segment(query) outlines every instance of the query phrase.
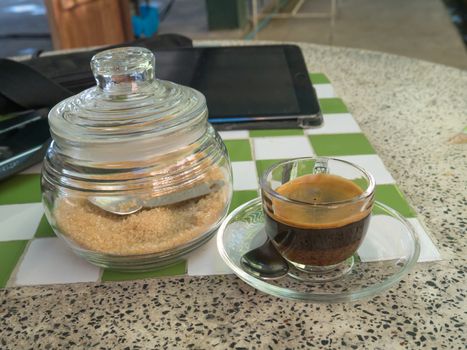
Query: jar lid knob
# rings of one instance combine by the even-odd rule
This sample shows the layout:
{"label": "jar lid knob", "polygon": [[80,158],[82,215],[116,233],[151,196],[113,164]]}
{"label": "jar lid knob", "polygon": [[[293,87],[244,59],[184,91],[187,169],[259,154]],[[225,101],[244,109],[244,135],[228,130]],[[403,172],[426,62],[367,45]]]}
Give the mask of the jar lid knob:
{"label": "jar lid knob", "polygon": [[91,67],[98,87],[105,92],[114,95],[133,93],[137,92],[140,88],[152,82],[155,76],[155,58],[152,52],[146,48],[136,47],[125,47],[102,51],[94,56],[91,61]]}

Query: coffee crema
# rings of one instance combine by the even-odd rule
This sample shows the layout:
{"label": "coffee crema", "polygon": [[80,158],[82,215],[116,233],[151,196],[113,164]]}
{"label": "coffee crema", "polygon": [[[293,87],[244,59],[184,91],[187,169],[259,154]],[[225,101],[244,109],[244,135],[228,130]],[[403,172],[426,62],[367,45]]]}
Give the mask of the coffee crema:
{"label": "coffee crema", "polygon": [[282,256],[293,263],[304,265],[326,266],[336,264],[350,257],[357,250],[363,239],[369,223],[371,207],[366,205],[366,201],[360,201],[341,203],[358,197],[364,192],[357,184],[340,176],[328,174],[311,174],[294,179],[280,186],[275,191],[282,196],[301,203],[289,202],[275,198],[265,201],[266,223],[265,227],[268,235]]}

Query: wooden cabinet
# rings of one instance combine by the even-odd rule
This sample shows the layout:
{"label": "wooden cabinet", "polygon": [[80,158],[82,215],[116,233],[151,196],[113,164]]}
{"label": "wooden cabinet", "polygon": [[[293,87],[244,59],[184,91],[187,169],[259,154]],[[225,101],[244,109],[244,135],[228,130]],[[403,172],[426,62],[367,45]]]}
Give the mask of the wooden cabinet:
{"label": "wooden cabinet", "polygon": [[117,44],[133,39],[129,0],[45,0],[48,13],[49,22],[54,48],[59,49]]}

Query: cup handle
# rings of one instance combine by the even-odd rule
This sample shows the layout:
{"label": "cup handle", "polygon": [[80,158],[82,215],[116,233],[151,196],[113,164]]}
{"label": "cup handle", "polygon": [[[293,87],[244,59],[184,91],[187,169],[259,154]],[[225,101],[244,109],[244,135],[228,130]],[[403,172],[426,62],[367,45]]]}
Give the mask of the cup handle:
{"label": "cup handle", "polygon": [[312,174],[325,173],[329,173],[328,164],[328,160],[324,158],[318,158],[316,161],[313,169]]}

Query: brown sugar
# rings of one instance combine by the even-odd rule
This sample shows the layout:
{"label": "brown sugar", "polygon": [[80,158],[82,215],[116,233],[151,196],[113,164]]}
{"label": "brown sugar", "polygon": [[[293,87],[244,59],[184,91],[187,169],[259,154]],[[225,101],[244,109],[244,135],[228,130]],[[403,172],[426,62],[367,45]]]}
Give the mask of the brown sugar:
{"label": "brown sugar", "polygon": [[107,212],[91,204],[89,200],[65,197],[57,200],[54,211],[57,227],[65,235],[76,243],[80,247],[97,252],[118,255],[134,255],[156,253],[178,247],[191,241],[210,229],[221,217],[226,207],[228,198],[225,186],[202,197],[201,197],[170,205],[143,209],[133,214],[122,216]]}

